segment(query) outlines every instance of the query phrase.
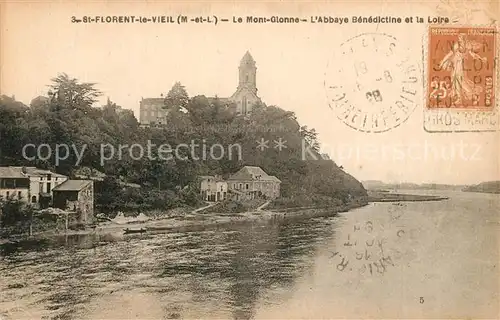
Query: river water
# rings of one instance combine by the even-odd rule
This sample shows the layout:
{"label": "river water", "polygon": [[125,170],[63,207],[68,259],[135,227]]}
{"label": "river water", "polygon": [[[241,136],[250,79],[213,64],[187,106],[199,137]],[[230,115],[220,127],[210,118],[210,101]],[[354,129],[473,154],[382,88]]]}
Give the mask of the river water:
{"label": "river water", "polygon": [[443,191],[435,194],[449,196],[450,200],[435,202],[377,203],[330,218],[319,218],[285,223],[245,226],[200,232],[147,235],[96,234],[2,246],[0,254],[0,319],[182,319],[203,318],[232,319],[349,318],[496,318],[499,310],[498,243],[500,195]]}

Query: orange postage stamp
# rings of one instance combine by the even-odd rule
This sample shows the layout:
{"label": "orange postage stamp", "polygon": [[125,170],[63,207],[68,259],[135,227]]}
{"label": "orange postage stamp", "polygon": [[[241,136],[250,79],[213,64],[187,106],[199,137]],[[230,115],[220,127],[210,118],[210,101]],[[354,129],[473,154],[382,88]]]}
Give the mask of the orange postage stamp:
{"label": "orange postage stamp", "polygon": [[429,27],[428,50],[427,96],[426,103],[427,109],[433,109],[446,108],[489,111],[495,109],[496,63],[496,45],[495,41],[496,31],[494,27],[434,27]]}

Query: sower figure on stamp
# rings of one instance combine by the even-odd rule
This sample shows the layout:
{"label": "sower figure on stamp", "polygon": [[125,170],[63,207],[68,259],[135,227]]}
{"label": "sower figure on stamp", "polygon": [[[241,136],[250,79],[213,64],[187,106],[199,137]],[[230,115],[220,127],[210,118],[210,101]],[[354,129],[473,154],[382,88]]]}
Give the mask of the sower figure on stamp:
{"label": "sower figure on stamp", "polygon": [[451,69],[451,90],[450,94],[451,98],[455,99],[455,105],[461,104],[462,99],[472,100],[474,96],[482,92],[482,87],[475,86],[474,82],[468,78],[465,73],[465,60],[469,55],[474,59],[481,60],[484,64],[486,61],[486,57],[482,57],[473,51],[480,49],[481,44],[475,41],[468,40],[465,34],[462,33],[458,35],[458,41],[454,43],[451,50],[443,59],[440,63],[439,67],[443,70]]}

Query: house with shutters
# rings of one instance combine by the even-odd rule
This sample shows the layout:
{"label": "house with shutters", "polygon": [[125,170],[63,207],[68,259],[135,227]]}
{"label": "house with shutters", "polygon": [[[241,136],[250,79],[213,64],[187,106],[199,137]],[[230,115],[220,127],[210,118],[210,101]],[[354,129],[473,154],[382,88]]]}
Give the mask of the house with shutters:
{"label": "house with shutters", "polygon": [[18,167],[0,167],[0,196],[3,200],[10,199],[16,199],[28,202],[30,198],[30,180],[29,176],[25,173]]}
{"label": "house with shutters", "polygon": [[60,174],[55,173],[49,170],[41,169],[34,167],[24,167],[8,166],[6,167],[0,167],[0,196],[3,196],[4,198],[19,199],[36,207],[41,208],[46,208],[51,205],[53,196],[52,191],[58,185],[68,180],[68,177]]}
{"label": "house with shutters", "polygon": [[228,186],[227,182],[223,180],[220,176],[201,176],[200,178],[201,182],[200,187],[201,196],[204,201],[213,202],[222,201],[227,199]]}
{"label": "house with shutters", "polygon": [[25,171],[29,177],[30,181],[30,196],[29,200],[32,205],[39,208],[45,208],[49,207],[52,203],[53,197],[53,192],[52,192],[54,188],[68,180],[67,176],[55,173],[49,170],[41,169],[34,167],[25,167],[20,169]]}
{"label": "house with shutters", "polygon": [[231,195],[234,200],[249,200],[258,198],[275,199],[280,196],[280,189],[281,181],[277,177],[268,175],[266,172],[259,167],[253,166],[245,166],[237,172],[229,177],[227,181],[228,185],[228,189]]}

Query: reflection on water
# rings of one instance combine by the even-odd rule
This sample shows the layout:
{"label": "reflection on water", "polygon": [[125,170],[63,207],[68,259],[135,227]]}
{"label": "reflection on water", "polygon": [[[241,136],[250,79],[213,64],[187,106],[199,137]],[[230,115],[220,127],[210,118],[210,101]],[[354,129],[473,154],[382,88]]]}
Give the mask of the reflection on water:
{"label": "reflection on water", "polygon": [[[269,288],[282,288],[286,290],[294,284],[294,280],[312,267],[315,248],[319,241],[328,241],[334,238],[334,219],[314,219],[284,223],[239,226],[225,230],[149,235],[98,234],[63,236],[48,240],[36,240],[1,245],[2,260],[0,270],[7,282],[8,295],[1,294],[2,302],[13,310],[31,310],[23,316],[38,314],[61,319],[95,317],[94,302],[108,297],[117,292],[141,292],[133,297],[145,296],[160,300],[155,305],[161,308],[161,317],[168,318],[211,316],[241,319],[252,318],[261,295]],[[19,299],[14,307],[13,298]]]}
{"label": "reflection on water", "polygon": [[330,218],[300,220],[261,225],[244,225],[186,233],[124,235],[120,234],[75,236],[3,245],[0,249],[0,319],[181,319],[271,319],[380,318],[384,319],[433,318],[495,318],[498,314],[498,239],[500,196],[455,192],[442,192],[450,200],[431,202],[408,202],[403,204],[377,203]]}
{"label": "reflection on water", "polygon": [[89,234],[82,234],[60,235],[54,236],[50,238],[39,238],[27,239],[19,241],[12,241],[0,245],[0,254],[3,256],[10,256],[22,251],[45,251],[51,249],[67,247],[73,247],[81,249],[87,249],[106,244],[109,242],[113,242],[123,238],[122,234],[104,234],[93,233]]}

